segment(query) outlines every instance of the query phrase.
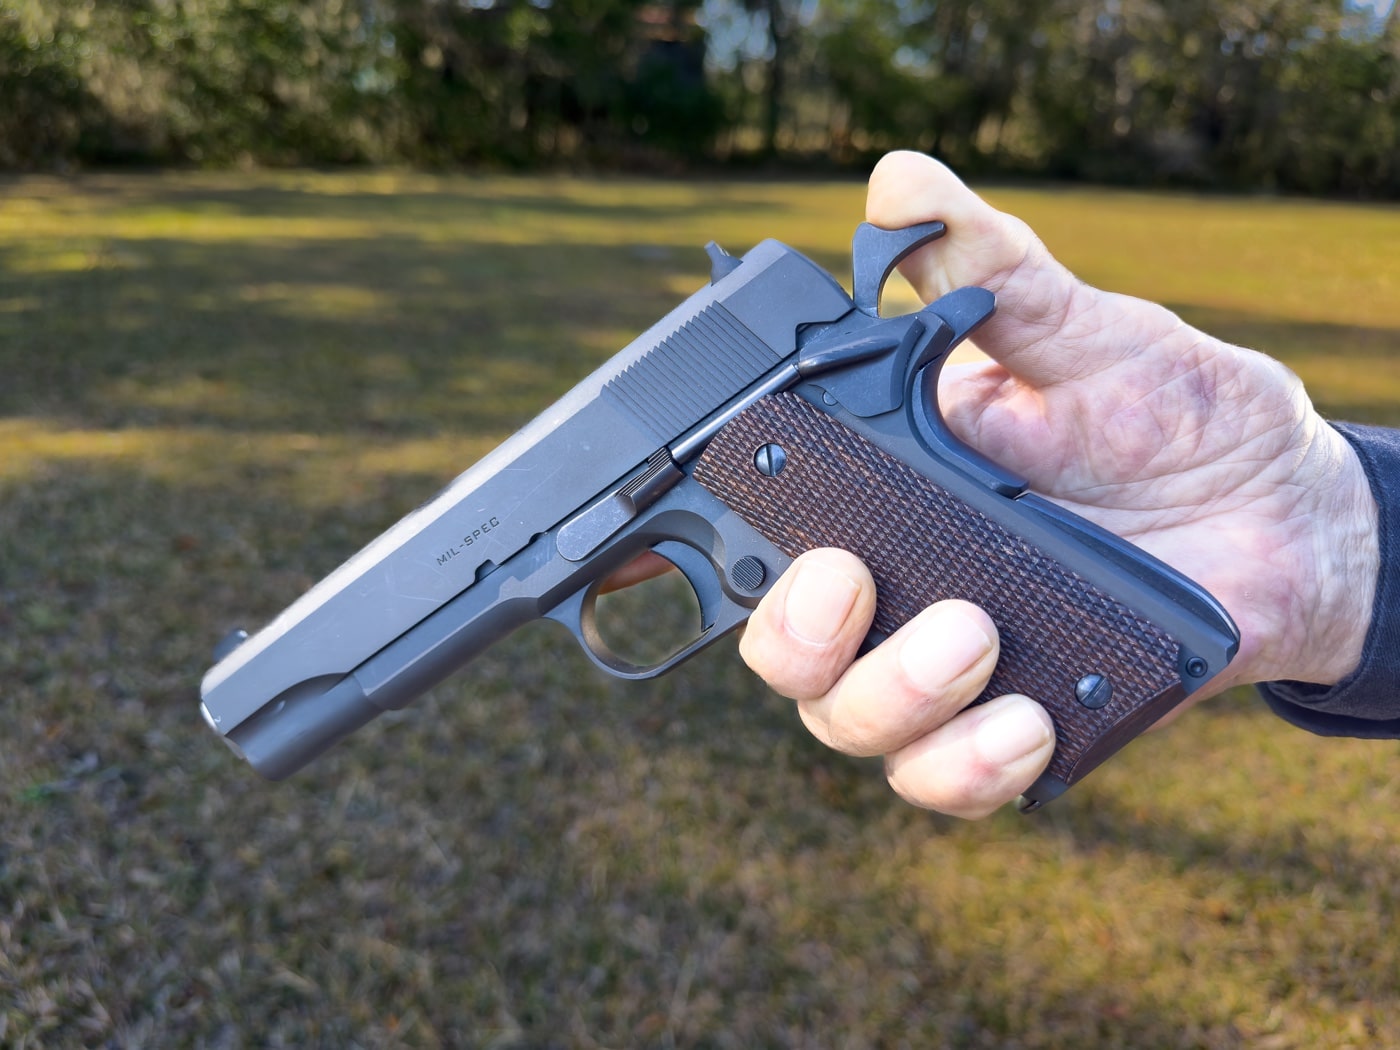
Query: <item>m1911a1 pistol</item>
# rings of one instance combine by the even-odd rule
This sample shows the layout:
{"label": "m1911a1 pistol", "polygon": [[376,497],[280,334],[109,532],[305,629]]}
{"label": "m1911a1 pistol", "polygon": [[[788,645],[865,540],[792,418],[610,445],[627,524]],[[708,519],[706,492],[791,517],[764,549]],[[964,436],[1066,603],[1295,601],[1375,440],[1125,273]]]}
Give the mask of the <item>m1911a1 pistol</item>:
{"label": "m1911a1 pistol", "polygon": [[[798,251],[768,239],[737,259],[710,243],[711,280],[488,456],[364,548],[253,636],[232,635],[201,686],[206,721],[263,775],[282,779],[383,711],[403,707],[514,629],[542,617],[565,624],[599,668],[626,679],[662,674],[740,626],[792,559],[814,546],[840,546],[863,558],[877,583],[878,604],[869,644],[874,644],[936,600],[961,597],[986,608],[1000,630],[1001,656],[984,698],[1017,691],[1044,703],[1056,725],[1057,745],[1050,767],[1022,799],[1032,809],[1059,794],[1225,668],[1238,646],[1238,632],[1220,604],[1192,581],[1123,540],[1055,505],[951,434],[940,415],[935,390],[948,352],[993,314],[994,296],[980,287],[962,288],[907,316],[880,317],[878,306],[884,283],[901,258],[944,233],[941,222],[895,230],[861,224],[853,239],[853,294]],[[701,632],[667,659],[646,667],[614,652],[598,628],[597,599],[609,577],[646,551],[670,561],[691,585],[700,611]]]}

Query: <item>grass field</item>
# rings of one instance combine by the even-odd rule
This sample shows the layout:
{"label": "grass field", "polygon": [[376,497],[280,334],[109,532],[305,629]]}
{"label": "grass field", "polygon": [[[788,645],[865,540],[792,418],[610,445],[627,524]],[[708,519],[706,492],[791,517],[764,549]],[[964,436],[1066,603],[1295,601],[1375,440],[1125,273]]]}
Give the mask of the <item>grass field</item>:
{"label": "grass field", "polygon": [[[286,784],[263,783],[210,736],[197,714],[197,689],[212,643],[232,624],[259,624],[704,281],[709,238],[737,251],[775,235],[840,272],[864,195],[860,184],[507,179],[368,173],[108,176],[0,181],[0,1047],[1122,1047],[1400,1047],[1400,744],[1317,740],[1271,719],[1249,695],[1227,696],[1137,744],[1045,813],[966,825],[904,807],[886,790],[877,765],[825,753],[723,646],[655,685],[605,682],[553,628],[527,629],[420,703],[375,723]],[[1331,415],[1400,424],[1400,209],[1321,203],[992,188],[993,200],[1028,219],[1085,280],[1167,301],[1191,321],[1284,358]]]}

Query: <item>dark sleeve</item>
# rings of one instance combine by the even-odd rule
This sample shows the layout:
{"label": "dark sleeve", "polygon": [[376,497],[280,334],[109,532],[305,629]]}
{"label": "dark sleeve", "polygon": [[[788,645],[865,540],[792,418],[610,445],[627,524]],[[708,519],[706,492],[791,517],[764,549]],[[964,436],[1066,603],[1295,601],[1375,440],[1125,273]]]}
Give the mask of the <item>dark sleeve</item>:
{"label": "dark sleeve", "polygon": [[1352,424],[1333,424],[1357,452],[1370,483],[1379,511],[1380,566],[1373,606],[1373,615],[1357,671],[1333,687],[1286,681],[1262,683],[1258,688],[1273,711],[1292,723],[1320,735],[1377,738],[1400,738],[1400,431]]}

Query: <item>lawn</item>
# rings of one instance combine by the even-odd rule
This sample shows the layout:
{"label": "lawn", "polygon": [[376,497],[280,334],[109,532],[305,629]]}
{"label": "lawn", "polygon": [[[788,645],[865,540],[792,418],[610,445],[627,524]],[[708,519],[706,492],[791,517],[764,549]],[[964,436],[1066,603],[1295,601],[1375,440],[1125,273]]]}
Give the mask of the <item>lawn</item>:
{"label": "lawn", "polygon": [[[375,172],[127,175],[5,179],[0,194],[0,1045],[126,1047],[1367,1047],[1400,1045],[1400,945],[1389,923],[1400,908],[1400,744],[1316,740],[1271,718],[1249,694],[1227,696],[1139,742],[1045,812],[965,824],[908,808],[888,793],[876,764],[828,754],[802,731],[788,704],[754,684],[727,644],[652,685],[605,681],[554,627],[528,628],[414,706],[375,722],[289,782],[266,784],[220,745],[197,716],[197,690],[212,644],[233,624],[257,625],[487,450],[706,279],[709,238],[735,251],[777,236],[841,273],[864,193],[859,183],[450,177]],[[1313,202],[989,187],[995,202],[1027,219],[1086,281],[1166,301],[1195,324],[1284,358],[1335,416],[1400,424],[1400,209]]]}

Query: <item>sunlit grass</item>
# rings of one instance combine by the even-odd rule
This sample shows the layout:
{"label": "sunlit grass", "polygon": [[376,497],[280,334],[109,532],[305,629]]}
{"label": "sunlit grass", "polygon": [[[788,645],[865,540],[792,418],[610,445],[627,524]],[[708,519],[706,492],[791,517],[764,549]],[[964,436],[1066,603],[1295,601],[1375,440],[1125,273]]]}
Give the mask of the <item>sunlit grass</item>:
{"label": "sunlit grass", "polygon": [[1252,313],[1261,318],[1400,328],[1400,275],[1396,274],[1394,247],[1400,239],[1400,206],[1363,207],[1326,202],[1253,198],[1202,198],[1186,195],[1161,196],[1073,189],[1057,194],[1010,190],[991,193],[995,204],[1026,219],[1059,257],[1086,280],[1097,285],[1174,304]]}
{"label": "sunlit grass", "polygon": [[340,437],[293,432],[247,433],[233,438],[212,429],[132,428],[94,430],[57,427],[41,419],[0,418],[0,482],[33,482],[50,477],[51,468],[99,468],[139,472],[143,477],[171,484],[200,480],[217,486],[220,475],[243,476],[259,471],[271,471],[288,478],[297,504],[305,508],[333,507],[345,501],[347,486],[357,474],[364,478],[450,478],[467,463],[488,453],[494,444],[478,437],[464,440],[455,436],[398,440],[370,446]]}
{"label": "sunlit grass", "polygon": [[[207,734],[194,701],[211,644],[235,624],[255,625],[493,446],[707,278],[706,240],[737,252],[773,235],[841,273],[864,198],[860,183],[435,176],[391,171],[6,179],[0,199],[0,882],[0,1045],[943,1047],[1364,1047],[1400,1045],[1399,946],[1389,930],[1400,851],[1396,744],[1316,740],[1277,722],[1244,693],[1223,699],[1136,745],[1043,814],[962,825],[903,807],[884,787],[878,765],[828,754],[723,650],[649,686],[603,681],[554,627],[526,630],[409,710],[385,716],[289,783],[263,784]],[[992,200],[1027,219],[1077,274],[1104,287],[1164,300],[1191,322],[1286,359],[1329,413],[1400,424],[1400,212],[1334,203],[988,187]]]}

